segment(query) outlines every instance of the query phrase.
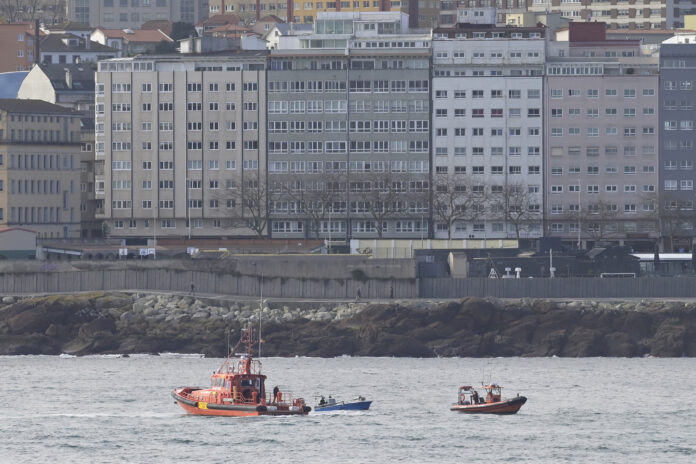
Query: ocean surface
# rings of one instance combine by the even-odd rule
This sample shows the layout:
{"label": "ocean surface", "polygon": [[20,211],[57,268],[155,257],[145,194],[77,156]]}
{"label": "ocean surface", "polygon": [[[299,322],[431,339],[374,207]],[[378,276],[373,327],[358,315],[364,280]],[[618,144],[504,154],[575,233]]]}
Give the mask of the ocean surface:
{"label": "ocean surface", "polygon": [[[359,393],[375,401],[369,412],[312,413],[303,417],[265,417],[245,418],[189,416],[169,396],[173,387],[187,385],[208,386],[209,376],[220,364],[219,359],[171,355],[141,357],[56,357],[40,356],[0,357],[0,463],[467,463],[471,462],[590,463],[696,463],[696,359],[528,358],[479,359],[313,358],[262,358],[268,388],[277,385],[315,404],[314,396],[321,393],[348,400]],[[449,411],[460,384],[479,384],[483,378],[504,385],[504,396],[526,395],[529,402],[514,416],[468,416]]]}

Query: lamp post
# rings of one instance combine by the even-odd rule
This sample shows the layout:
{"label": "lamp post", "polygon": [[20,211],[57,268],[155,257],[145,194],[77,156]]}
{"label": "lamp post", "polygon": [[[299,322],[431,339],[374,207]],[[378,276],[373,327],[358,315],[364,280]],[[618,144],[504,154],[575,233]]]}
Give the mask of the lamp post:
{"label": "lamp post", "polygon": [[420,226],[421,236],[421,249],[423,249],[424,233],[424,214],[422,211],[421,216]]}
{"label": "lamp post", "polygon": [[191,239],[191,229],[190,200],[191,202],[190,195],[190,181],[187,177],[186,182],[186,191],[187,211],[186,209],[188,228],[188,236],[189,242]]}
{"label": "lamp post", "polygon": [[153,211],[153,251],[154,251],[153,255],[153,259],[156,260],[156,234],[157,222],[156,224],[157,218],[157,203],[156,196],[157,195],[153,196],[153,203],[152,207]]}
{"label": "lamp post", "polygon": [[333,206],[329,207],[329,215],[328,234],[328,244],[327,248],[328,250],[328,254],[331,254],[331,234],[332,224],[331,219],[332,207]]}
{"label": "lamp post", "polygon": [[578,227],[577,234],[578,232],[577,241],[577,247],[579,251],[581,248],[581,185],[579,177],[578,179],[578,216],[577,229]]}

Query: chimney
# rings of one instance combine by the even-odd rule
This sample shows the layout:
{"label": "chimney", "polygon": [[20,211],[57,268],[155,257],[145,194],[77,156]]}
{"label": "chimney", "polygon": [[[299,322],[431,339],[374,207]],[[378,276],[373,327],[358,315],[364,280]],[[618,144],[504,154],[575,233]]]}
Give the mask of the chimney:
{"label": "chimney", "polygon": [[257,23],[260,18],[260,12],[261,2],[260,0],[256,0],[256,22],[257,20]]}
{"label": "chimney", "polygon": [[38,19],[35,20],[34,35],[34,63],[39,65],[40,61],[40,24]]}
{"label": "chimney", "polygon": [[73,81],[71,72],[69,68],[65,68],[65,79],[66,85],[68,89],[72,89],[73,87]]}
{"label": "chimney", "polygon": [[287,5],[286,9],[287,13],[287,22],[291,24],[295,23],[294,22],[294,4],[293,0],[287,0]]}

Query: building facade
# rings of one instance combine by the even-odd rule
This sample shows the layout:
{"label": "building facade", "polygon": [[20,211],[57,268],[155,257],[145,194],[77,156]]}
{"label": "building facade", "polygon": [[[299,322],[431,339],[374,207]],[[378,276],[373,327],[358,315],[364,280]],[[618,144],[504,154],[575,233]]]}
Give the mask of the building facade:
{"label": "building facade", "polygon": [[634,0],[623,1],[591,0],[527,0],[528,11],[537,12],[560,12],[562,16],[575,21],[602,21],[611,29],[663,29],[670,27],[667,23],[667,0],[645,0],[641,2]]}
{"label": "building facade", "polygon": [[545,28],[497,27],[491,24],[460,24],[451,28],[434,29],[433,52],[433,109],[432,140],[434,159],[434,193],[433,210],[436,238],[536,238],[542,235],[542,184],[544,107],[542,103],[545,50]]}
{"label": "building facade", "polygon": [[563,238],[568,245],[585,247],[601,242],[631,245],[634,249],[651,251],[658,234],[657,178],[658,160],[658,72],[656,56],[642,55],[639,41],[608,41],[597,31],[604,30],[604,25],[571,23],[571,34],[574,27],[595,27],[594,41],[552,43],[547,61],[545,92],[547,123],[545,134],[547,153],[545,173],[546,235]]}
{"label": "building facade", "polygon": [[67,19],[94,27],[100,26],[110,29],[138,29],[142,23],[152,20],[161,20],[166,19],[176,22],[182,21],[194,24],[207,16],[208,7],[207,0],[66,0]]}
{"label": "building facade", "polygon": [[696,80],[696,36],[692,35],[678,35],[662,44],[660,53],[659,116],[660,122],[659,175],[660,210],[663,241],[663,246],[666,251],[693,250],[692,242],[696,217],[694,206],[694,151],[694,101],[693,97]]}
{"label": "building facade", "polygon": [[[403,2],[399,0],[385,2],[381,0],[339,1],[316,1],[312,0],[305,2],[291,2],[292,9],[291,16],[296,23],[306,24],[314,22],[319,12],[377,12],[386,6],[386,11],[401,11]],[[236,14],[248,22],[269,15],[274,15],[285,21],[290,22],[288,14],[288,1],[262,0],[259,4],[257,12],[257,2],[248,0],[209,0],[209,15],[226,14]]]}
{"label": "building facade", "polygon": [[376,13],[320,13],[315,23],[315,34],[299,36],[299,47],[279,48],[271,52],[268,76],[268,173],[271,232],[272,237],[324,237],[328,238],[369,237],[428,237],[430,177],[430,34],[408,34],[406,15],[396,12]]}
{"label": "building facade", "polygon": [[0,72],[8,72],[29,70],[34,60],[34,45],[32,28],[29,23],[17,23],[13,24],[0,24],[0,41],[3,45],[0,49]]}
{"label": "building facade", "polygon": [[100,62],[96,78],[96,196],[102,203],[97,215],[106,219],[109,235],[125,237],[163,236],[200,237],[265,234],[265,227],[266,117],[266,52],[242,52],[236,55],[207,57],[149,56]]}
{"label": "building facade", "polygon": [[39,238],[79,238],[81,217],[80,204],[80,117],[72,111],[57,105],[38,100],[2,99],[0,103],[0,226],[20,226],[37,232]]}
{"label": "building facade", "polygon": [[69,65],[65,64],[41,64],[33,67],[20,86],[17,97],[21,99],[41,100],[56,104],[72,110],[80,116],[80,155],[79,164],[81,176],[80,185],[81,237],[99,237],[102,233],[101,220],[96,220],[96,200],[94,190],[94,105],[95,96],[94,89],[94,68],[88,64]]}

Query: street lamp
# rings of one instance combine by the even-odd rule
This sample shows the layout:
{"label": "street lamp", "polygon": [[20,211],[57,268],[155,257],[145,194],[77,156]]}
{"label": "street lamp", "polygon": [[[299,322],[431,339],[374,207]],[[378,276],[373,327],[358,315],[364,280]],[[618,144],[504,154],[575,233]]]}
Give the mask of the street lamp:
{"label": "street lamp", "polygon": [[186,197],[187,211],[186,209],[188,228],[188,236],[189,242],[191,239],[191,228],[190,201],[191,203],[190,194],[190,179],[186,178]]}
{"label": "street lamp", "polygon": [[578,191],[578,214],[577,231],[578,235],[577,240],[577,247],[579,251],[581,248],[581,185],[579,177],[578,179],[578,183],[577,187]]}

